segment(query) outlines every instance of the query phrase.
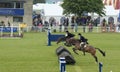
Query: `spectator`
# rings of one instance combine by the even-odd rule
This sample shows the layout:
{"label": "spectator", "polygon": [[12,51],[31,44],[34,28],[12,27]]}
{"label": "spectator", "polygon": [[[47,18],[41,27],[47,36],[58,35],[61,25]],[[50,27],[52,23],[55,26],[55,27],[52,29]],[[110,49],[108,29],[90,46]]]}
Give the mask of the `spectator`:
{"label": "spectator", "polygon": [[107,26],[106,25],[106,21],[107,20],[103,19],[102,24],[103,27]]}
{"label": "spectator", "polygon": [[50,17],[49,22],[49,23],[52,28],[54,21],[54,17]]}
{"label": "spectator", "polygon": [[5,22],[3,21],[1,21],[1,26],[5,27]]}
{"label": "spectator", "polygon": [[92,19],[90,22],[89,20],[88,27],[89,32],[92,32],[93,26],[92,22],[93,24]]}
{"label": "spectator", "polygon": [[8,22],[8,27],[12,26],[11,25],[9,21]]}
{"label": "spectator", "polygon": [[64,25],[65,21],[65,17],[61,17],[60,20],[59,31],[62,32],[62,25]]}
{"label": "spectator", "polygon": [[69,22],[69,18],[67,16],[64,20],[64,31],[67,31],[68,29]]}
{"label": "spectator", "polygon": [[120,31],[120,24],[118,24],[118,31]]}
{"label": "spectator", "polygon": [[81,20],[81,23],[83,27],[83,32],[85,32],[86,28],[86,26],[87,18],[85,17],[83,17],[79,20]]}
{"label": "spectator", "polygon": [[73,32],[74,30],[75,22],[75,18],[76,17],[72,16],[71,21],[71,28]]}

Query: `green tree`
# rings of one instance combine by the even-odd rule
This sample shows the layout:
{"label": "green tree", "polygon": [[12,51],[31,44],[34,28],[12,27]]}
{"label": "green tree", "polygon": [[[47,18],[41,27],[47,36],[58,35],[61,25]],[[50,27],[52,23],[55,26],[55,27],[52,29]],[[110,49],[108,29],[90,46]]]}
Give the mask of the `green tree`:
{"label": "green tree", "polygon": [[64,11],[63,13],[67,15],[70,14],[74,14],[80,16],[82,16],[83,12],[93,13],[97,13],[100,17],[101,16],[105,15],[104,8],[105,8],[103,2],[102,1],[104,0],[64,0],[63,4],[61,6],[63,7]]}
{"label": "green tree", "polygon": [[40,3],[45,3],[45,0],[33,0],[33,4]]}

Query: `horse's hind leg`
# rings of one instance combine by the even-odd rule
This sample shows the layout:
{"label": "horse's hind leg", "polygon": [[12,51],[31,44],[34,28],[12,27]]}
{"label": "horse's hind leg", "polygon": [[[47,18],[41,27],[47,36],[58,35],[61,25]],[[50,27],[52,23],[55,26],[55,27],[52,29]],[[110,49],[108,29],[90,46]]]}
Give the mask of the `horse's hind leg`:
{"label": "horse's hind leg", "polygon": [[94,54],[96,53],[91,53],[91,54],[94,58],[97,63],[98,63],[98,59],[96,55]]}
{"label": "horse's hind leg", "polygon": [[98,59],[97,56],[94,55],[93,57],[94,57],[96,62],[98,63]]}
{"label": "horse's hind leg", "polygon": [[73,48],[73,52],[77,54],[78,56],[79,54],[75,51],[78,49]]}
{"label": "horse's hind leg", "polygon": [[85,56],[85,51],[81,50],[80,48],[79,51],[82,51],[84,56]]}

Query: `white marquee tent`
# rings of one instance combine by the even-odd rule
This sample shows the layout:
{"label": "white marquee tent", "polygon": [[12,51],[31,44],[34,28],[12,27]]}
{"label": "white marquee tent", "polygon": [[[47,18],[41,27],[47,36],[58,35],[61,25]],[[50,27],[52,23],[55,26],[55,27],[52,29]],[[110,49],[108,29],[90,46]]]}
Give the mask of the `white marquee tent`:
{"label": "white marquee tent", "polygon": [[42,4],[38,3],[38,4],[33,5],[33,10],[39,10],[43,9],[44,13],[44,16],[62,16],[63,15],[62,12],[63,14],[63,9],[60,5],[56,4]]}
{"label": "white marquee tent", "polygon": [[[117,19],[119,15],[119,10],[115,10],[113,6],[112,5],[110,6],[105,6],[105,9],[104,9],[106,16],[101,17],[100,21],[101,19],[101,21],[105,18],[107,21],[108,23],[108,18],[111,17],[115,18],[114,19],[114,23],[117,24],[117,22],[118,24]],[[93,14],[96,16],[94,17],[98,17],[98,15],[97,14]]]}
{"label": "white marquee tent", "polygon": [[[33,5],[33,11],[38,10],[43,10],[43,14],[45,17],[49,17],[47,19],[52,16],[57,17],[59,17],[63,16],[63,8],[58,4],[45,4],[40,3]],[[101,21],[104,17],[107,21],[109,17],[113,17],[115,21],[113,22],[117,23],[117,19],[119,14],[119,10],[115,10],[113,6],[105,6],[105,10],[106,16],[101,18]],[[99,15],[95,14],[93,15],[97,16]],[[58,19],[59,19],[60,18],[58,18]]]}

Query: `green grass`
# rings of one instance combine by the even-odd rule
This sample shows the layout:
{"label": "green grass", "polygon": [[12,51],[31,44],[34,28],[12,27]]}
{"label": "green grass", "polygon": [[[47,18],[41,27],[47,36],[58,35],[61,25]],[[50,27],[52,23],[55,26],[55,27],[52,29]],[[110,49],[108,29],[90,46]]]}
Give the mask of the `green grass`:
{"label": "green grass", "polygon": [[[0,39],[0,72],[59,72],[59,67],[58,58],[55,53],[56,48],[64,44],[62,43],[61,43],[58,45],[57,46],[55,42],[52,42],[52,46],[47,46],[47,37],[46,33],[25,33],[23,39]],[[120,55],[119,57],[120,51],[120,34],[118,33],[83,33],[83,35],[89,39],[89,43],[94,46],[106,51],[106,57],[104,57],[97,51],[98,60],[103,63],[103,72],[110,72],[111,70],[114,72],[120,72],[119,65],[120,67]],[[74,54],[71,47],[70,48],[66,47],[72,54],[74,57],[76,61],[76,64],[74,65],[67,65],[66,67],[66,71],[69,72],[98,72],[98,64],[96,64],[93,57],[88,53],[85,56],[81,54],[83,53],[78,51],[79,55]],[[77,39],[77,36],[76,37]]]}

